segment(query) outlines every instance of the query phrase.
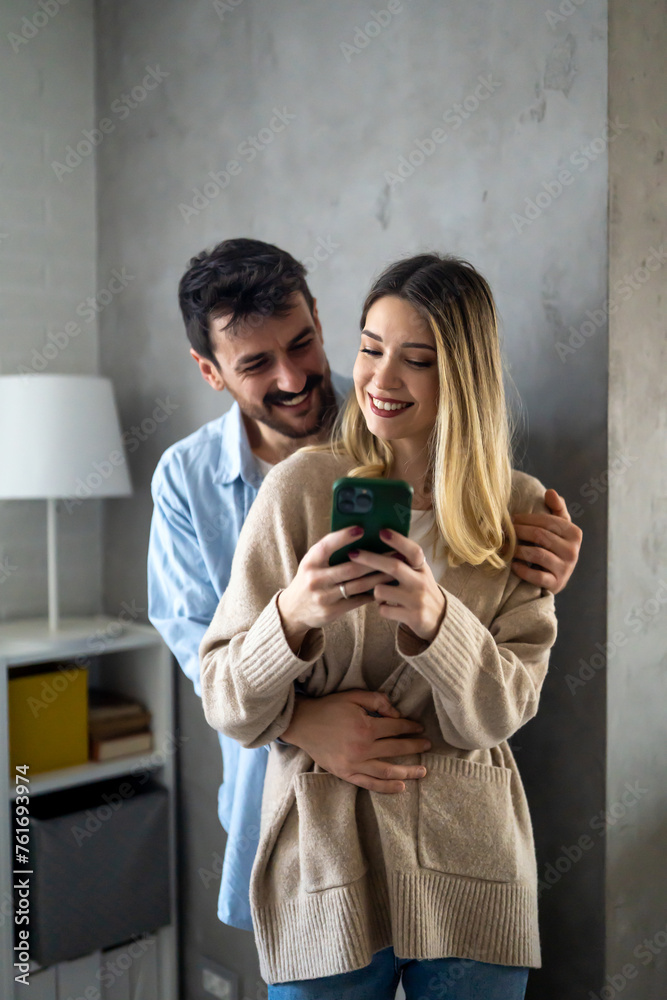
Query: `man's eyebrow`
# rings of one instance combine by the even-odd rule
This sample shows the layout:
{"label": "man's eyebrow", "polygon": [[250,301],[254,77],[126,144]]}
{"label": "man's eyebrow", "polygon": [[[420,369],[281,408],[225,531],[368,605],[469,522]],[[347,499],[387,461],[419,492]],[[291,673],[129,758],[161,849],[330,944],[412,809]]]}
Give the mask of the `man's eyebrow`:
{"label": "man's eyebrow", "polygon": [[[235,363],[235,370],[249,364],[264,359],[270,352],[265,351],[254,354],[249,354],[241,356]],[[298,334],[289,341],[288,348],[293,346],[304,337],[315,332],[313,325],[308,325],[301,330]]]}
{"label": "man's eyebrow", "polygon": [[[429,344],[417,342],[404,342],[401,346],[404,348],[420,348],[429,349],[437,353],[436,348]],[[382,337],[365,329],[363,329],[362,334],[380,342],[382,342]]]}

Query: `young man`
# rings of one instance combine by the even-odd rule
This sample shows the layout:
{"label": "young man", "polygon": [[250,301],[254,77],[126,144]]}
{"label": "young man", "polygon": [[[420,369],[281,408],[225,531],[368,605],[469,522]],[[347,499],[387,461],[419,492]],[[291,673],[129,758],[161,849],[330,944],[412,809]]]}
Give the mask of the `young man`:
{"label": "young man", "polygon": [[[267,470],[303,445],[326,439],[352,381],[330,372],[316,305],[306,283],[304,267],[284,251],[259,241],[235,238],[193,258],[179,285],[179,301],[193,357],[205,381],[216,391],[227,390],[235,400],[230,410],[166,450],[151,481],[154,506],[148,557],[149,616],[201,696],[198,649],[229,580],[234,549],[245,518]],[[400,717],[383,694],[356,689],[313,700],[297,696],[293,718],[282,739],[303,748],[323,769],[362,787],[392,794],[404,790],[404,780],[418,777],[416,767],[392,764],[390,758],[429,749],[417,723]],[[217,913],[221,921],[252,931],[248,887],[259,834],[260,810],[267,755],[266,748],[248,750],[219,733],[225,772],[218,799],[220,821],[228,833]],[[553,515],[524,513],[514,519],[519,543],[513,568],[523,579],[557,593],[566,585],[577,561],[582,531],[571,522],[564,502],[554,490],[546,490],[545,500]]]}

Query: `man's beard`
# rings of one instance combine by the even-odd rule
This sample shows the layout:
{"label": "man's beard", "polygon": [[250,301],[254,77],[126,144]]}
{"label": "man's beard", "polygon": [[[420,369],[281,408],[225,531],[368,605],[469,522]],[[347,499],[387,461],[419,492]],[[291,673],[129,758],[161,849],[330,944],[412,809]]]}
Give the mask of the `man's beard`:
{"label": "man's beard", "polygon": [[[243,413],[249,417],[290,439],[306,438],[331,429],[337,410],[337,403],[329,372],[324,375],[308,375],[304,388],[297,394],[277,394],[265,397],[264,407],[249,407],[239,401]],[[314,394],[313,403],[316,408],[316,418],[313,422],[313,409],[307,415],[309,423],[301,429],[283,420],[270,405],[281,400],[288,400],[313,389]],[[319,395],[319,406],[316,400]]]}

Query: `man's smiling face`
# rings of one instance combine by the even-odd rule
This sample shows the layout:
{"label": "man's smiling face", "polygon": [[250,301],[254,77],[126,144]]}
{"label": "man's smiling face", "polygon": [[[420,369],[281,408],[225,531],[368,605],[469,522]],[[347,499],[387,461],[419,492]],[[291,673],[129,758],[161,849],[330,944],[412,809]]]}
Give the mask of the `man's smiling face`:
{"label": "man's smiling face", "polygon": [[285,314],[265,317],[255,316],[234,332],[224,330],[230,317],[224,316],[210,320],[211,344],[220,369],[217,382],[207,379],[217,389],[226,388],[238,403],[244,415],[291,439],[305,438],[317,433],[326,426],[336,407],[329,365],[324,351],[322,332],[316,308],[311,313],[302,294],[296,292],[289,300],[290,310]]}

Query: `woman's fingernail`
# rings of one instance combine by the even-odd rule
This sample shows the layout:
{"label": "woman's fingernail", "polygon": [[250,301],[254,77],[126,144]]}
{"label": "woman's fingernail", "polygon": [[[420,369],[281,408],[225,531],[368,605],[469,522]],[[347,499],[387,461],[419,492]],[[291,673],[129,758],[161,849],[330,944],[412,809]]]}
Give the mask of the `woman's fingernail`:
{"label": "woman's fingernail", "polygon": [[362,526],[357,526],[350,529],[350,535],[353,537],[360,537],[364,534],[364,530]]}
{"label": "woman's fingernail", "polygon": [[426,770],[423,766],[419,769],[419,773],[422,777],[426,775]]}
{"label": "woman's fingernail", "polygon": [[355,558],[359,556],[360,552],[356,549],[353,549],[348,551],[348,556],[351,558]]}
{"label": "woman's fingernail", "polygon": [[381,538],[384,540],[390,540],[392,536],[392,531],[389,529],[381,529],[379,533]]}

